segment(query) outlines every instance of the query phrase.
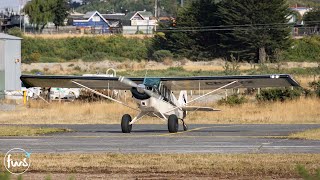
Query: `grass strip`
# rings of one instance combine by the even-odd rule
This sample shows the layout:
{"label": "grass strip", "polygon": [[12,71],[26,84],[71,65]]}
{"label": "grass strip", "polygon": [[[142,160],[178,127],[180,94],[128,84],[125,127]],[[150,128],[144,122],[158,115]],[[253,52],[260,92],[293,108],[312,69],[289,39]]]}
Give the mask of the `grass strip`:
{"label": "grass strip", "polygon": [[4,125],[6,126],[1,125],[3,126],[0,126],[0,136],[34,136],[48,134],[53,133],[66,132],[71,131],[67,129],[55,128],[41,128],[25,126],[10,126]]}

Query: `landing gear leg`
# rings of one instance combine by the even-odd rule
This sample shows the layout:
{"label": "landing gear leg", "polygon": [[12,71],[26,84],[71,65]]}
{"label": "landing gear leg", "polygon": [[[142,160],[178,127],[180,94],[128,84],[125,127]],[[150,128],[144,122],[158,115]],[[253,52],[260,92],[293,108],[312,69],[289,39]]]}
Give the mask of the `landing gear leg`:
{"label": "landing gear leg", "polygon": [[183,130],[186,131],[188,130],[188,126],[187,125],[184,121],[185,120],[181,119],[183,127]]}

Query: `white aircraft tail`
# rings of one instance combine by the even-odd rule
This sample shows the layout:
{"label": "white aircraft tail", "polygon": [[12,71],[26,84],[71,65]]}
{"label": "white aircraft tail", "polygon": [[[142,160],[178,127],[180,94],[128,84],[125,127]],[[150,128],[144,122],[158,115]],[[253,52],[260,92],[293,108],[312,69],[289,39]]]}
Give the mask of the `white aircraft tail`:
{"label": "white aircraft tail", "polygon": [[187,91],[180,91],[180,95],[179,96],[178,101],[180,105],[181,106],[185,106],[188,101],[187,96]]}

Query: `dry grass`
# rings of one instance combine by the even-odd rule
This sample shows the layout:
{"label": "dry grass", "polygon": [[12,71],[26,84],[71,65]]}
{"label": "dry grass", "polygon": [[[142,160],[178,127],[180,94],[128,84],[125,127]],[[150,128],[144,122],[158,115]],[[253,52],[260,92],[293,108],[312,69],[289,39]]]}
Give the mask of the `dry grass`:
{"label": "dry grass", "polygon": [[[209,106],[223,110],[219,112],[189,112],[186,121],[189,123],[214,124],[243,123],[241,124],[260,123],[269,124],[273,123],[278,124],[318,123],[320,122],[319,118],[320,116],[320,99],[303,99],[295,101],[268,103],[264,104],[254,103],[247,103],[243,105],[234,107],[226,106],[216,106],[213,104],[209,104]],[[55,102],[49,105],[42,103],[39,101],[31,101],[28,107],[23,107],[19,108],[15,111],[1,112],[0,115],[0,124],[70,124],[119,124],[122,115],[127,113],[133,116],[137,114],[135,111],[116,103],[101,102],[91,103],[81,103],[77,102],[69,103],[61,103]],[[155,118],[146,117],[138,123],[149,124],[160,124],[163,122]],[[136,105],[132,102],[128,102],[132,107]]]}
{"label": "dry grass", "polygon": [[304,98],[295,101],[281,102],[267,103],[263,104],[257,103],[247,103],[243,105],[239,106],[232,107],[228,106],[218,106],[217,108],[223,110],[215,113],[203,112],[196,112],[192,114],[190,113],[188,118],[189,122],[196,123],[243,123],[274,124],[285,124],[308,123],[320,123],[320,110],[320,99],[315,99]]}
{"label": "dry grass", "polygon": [[320,140],[320,129],[310,129],[312,130],[308,130],[301,132],[294,133],[289,135],[288,138],[296,138],[301,139],[316,140]]}
{"label": "dry grass", "polygon": [[271,178],[299,178],[296,168],[298,164],[303,165],[313,174],[320,166],[320,154],[273,154],[239,154],[235,155],[217,154],[112,154],[34,154],[31,155],[32,164],[28,172],[35,173],[39,172],[44,173],[67,173],[80,174],[78,173],[112,175],[116,174],[125,176],[129,174],[132,178],[139,174],[143,174],[147,177],[158,177],[165,174],[167,178],[198,177],[232,178],[259,179],[268,177]]}
{"label": "dry grass", "polygon": [[305,88],[309,88],[309,83],[311,82],[320,80],[320,76],[318,75],[316,76],[294,76],[294,79],[298,82],[299,82],[300,85]]}
{"label": "dry grass", "polygon": [[70,130],[65,129],[55,128],[40,128],[21,126],[0,126],[0,136],[33,136],[47,134],[61,132],[65,132]]}

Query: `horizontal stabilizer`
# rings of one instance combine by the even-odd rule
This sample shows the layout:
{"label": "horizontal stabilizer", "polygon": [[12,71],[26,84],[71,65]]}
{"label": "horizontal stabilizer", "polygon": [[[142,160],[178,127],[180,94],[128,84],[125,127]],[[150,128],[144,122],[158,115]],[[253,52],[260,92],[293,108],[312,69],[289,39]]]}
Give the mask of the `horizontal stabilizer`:
{"label": "horizontal stabilizer", "polygon": [[218,109],[214,109],[210,107],[204,107],[190,106],[186,106],[181,108],[186,111],[221,111]]}

